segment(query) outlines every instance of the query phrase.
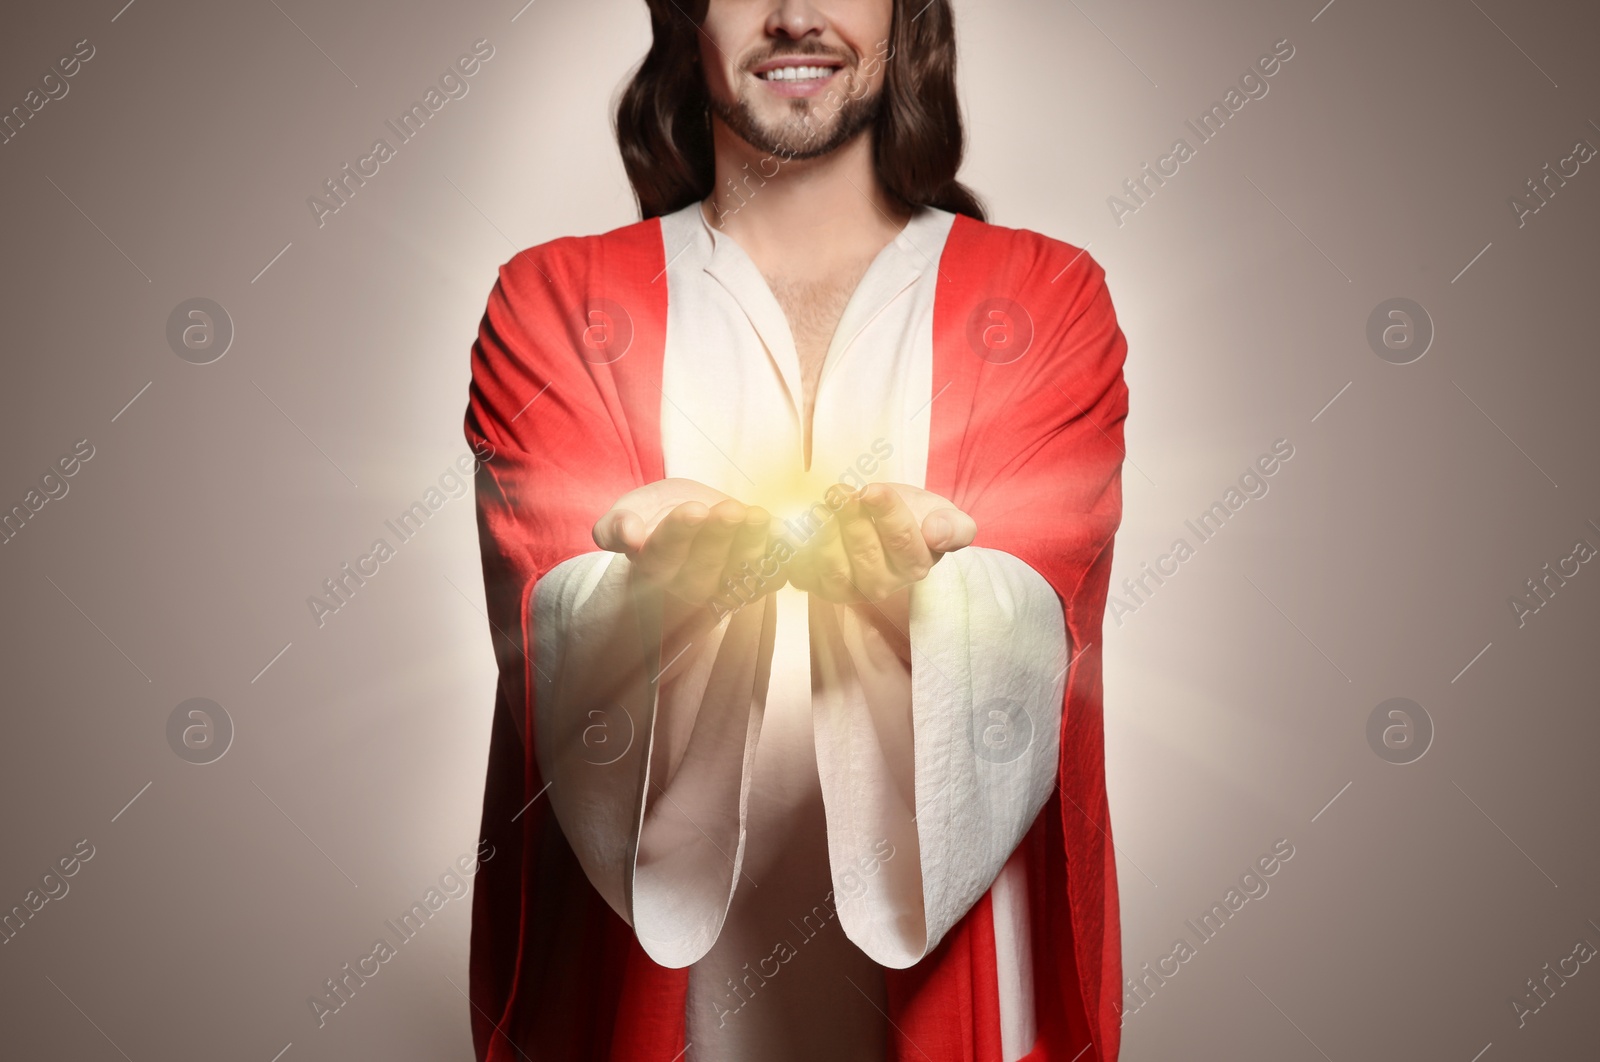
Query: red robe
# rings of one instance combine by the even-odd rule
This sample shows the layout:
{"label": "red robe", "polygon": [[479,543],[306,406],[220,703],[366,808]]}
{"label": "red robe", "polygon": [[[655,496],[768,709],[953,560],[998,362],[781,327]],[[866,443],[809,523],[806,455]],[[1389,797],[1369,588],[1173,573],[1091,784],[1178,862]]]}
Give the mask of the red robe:
{"label": "red robe", "polygon": [[[473,909],[470,994],[477,1057],[483,1061],[673,1062],[684,1049],[687,969],[664,968],[647,957],[628,926],[589,883],[552,814],[532,745],[532,596],[537,579],[566,559],[595,550],[591,525],[622,493],[664,477],[659,422],[668,292],[660,224],[653,218],[597,236],[559,239],[521,252],[502,267],[474,347],[466,435],[477,449],[495,451],[477,475],[478,514],[488,607],[500,673],[481,829],[497,854],[480,869]],[[933,325],[933,395],[926,487],[973,516],[977,545],[1011,553],[1041,573],[1062,600],[1072,662],[1064,696],[1058,784],[1025,837],[1038,1040],[1027,1062],[1110,1062],[1118,1056],[1122,988],[1118,902],[1104,772],[1100,635],[1121,501],[1126,347],[1100,267],[1088,254],[1066,243],[957,216],[940,261]],[[991,900],[986,893],[924,959],[908,969],[885,969],[892,1062],[1001,1062]]]}

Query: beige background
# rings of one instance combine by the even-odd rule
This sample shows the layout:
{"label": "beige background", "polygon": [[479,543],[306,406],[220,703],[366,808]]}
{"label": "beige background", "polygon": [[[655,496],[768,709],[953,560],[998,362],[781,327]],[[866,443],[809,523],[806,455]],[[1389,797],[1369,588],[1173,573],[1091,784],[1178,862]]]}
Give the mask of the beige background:
{"label": "beige background", "polygon": [[[1588,964],[1519,1029],[1509,1001],[1583,938],[1600,947],[1594,670],[1600,569],[1589,564],[1520,628],[1507,601],[1581,537],[1600,547],[1594,326],[1600,161],[1590,162],[1520,228],[1507,199],[1581,137],[1600,145],[1595,13],[1591,5],[1478,0],[1178,3],[959,3],[970,156],[964,174],[1002,222],[1088,246],[1105,267],[1131,349],[1126,502],[1114,581],[1141,573],[1278,438],[1296,448],[1269,487],[1105,637],[1109,769],[1129,971],[1156,960],[1280,838],[1294,858],[1126,1022],[1124,1058],[1556,1060],[1579,1057],[1600,1029],[1600,965]],[[0,907],[10,909],[82,838],[95,853],[0,955],[0,1038],[5,1055],[33,1059],[470,1058],[465,988],[469,901],[454,900],[321,1029],[305,1000],[475,844],[493,682],[470,500],[453,500],[321,629],[305,603],[461,455],[467,352],[497,266],[521,246],[632,221],[632,203],[608,130],[608,102],[649,32],[642,2],[315,3],[109,2],[10,9],[0,41],[0,104],[11,107],[80,39],[96,54],[0,153],[6,204],[0,507],[15,505],[80,438],[95,454],[0,554],[5,620]],[[304,202],[480,37],[496,51],[456,99],[320,229]],[[1105,201],[1276,42],[1288,38],[1295,57],[1139,211],[1117,226]],[[167,347],[167,315],[194,295],[220,302],[237,330],[225,357],[194,366]],[[1421,361],[1392,365],[1367,346],[1367,316],[1393,296],[1425,306],[1437,335]],[[224,758],[196,766],[168,746],[167,717],[192,696],[218,701],[237,729]],[[1398,766],[1368,746],[1367,717],[1391,696],[1421,703],[1436,729],[1426,757]]]}

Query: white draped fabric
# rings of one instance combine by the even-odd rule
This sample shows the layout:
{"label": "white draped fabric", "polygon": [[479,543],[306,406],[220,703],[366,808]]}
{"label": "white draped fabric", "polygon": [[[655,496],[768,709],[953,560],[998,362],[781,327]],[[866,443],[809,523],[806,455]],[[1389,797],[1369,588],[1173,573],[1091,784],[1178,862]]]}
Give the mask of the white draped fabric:
{"label": "white draped fabric", "polygon": [[[664,966],[691,966],[686,1018],[691,1062],[745,1059],[884,1058],[884,968],[916,964],[987,890],[993,899],[1004,1059],[1013,1062],[1034,1045],[1026,874],[1016,847],[1054,786],[1068,649],[1059,599],[1037,571],[1005,552],[971,547],[945,556],[910,593],[909,641],[867,620],[860,608],[815,601],[791,587],[687,631],[661,632],[659,598],[634,582],[627,558],[598,550],[559,564],[539,582],[534,599],[537,751],[555,815],[594,886],[633,927],[646,953]],[[810,469],[803,463],[800,366],[785,314],[753,261],[694,205],[662,219],[669,303],[660,418],[665,471],[770,509],[793,540],[804,539],[831,483],[926,482],[932,390],[932,314],[938,263],[953,215],[925,209],[875,258],[844,310],[817,384]]]}

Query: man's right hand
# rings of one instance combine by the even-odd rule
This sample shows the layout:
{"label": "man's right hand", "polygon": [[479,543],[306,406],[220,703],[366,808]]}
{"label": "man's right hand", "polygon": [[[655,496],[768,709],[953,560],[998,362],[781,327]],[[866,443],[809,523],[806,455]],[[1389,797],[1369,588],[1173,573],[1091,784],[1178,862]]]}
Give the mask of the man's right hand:
{"label": "man's right hand", "polygon": [[[601,549],[626,554],[633,562],[638,575],[695,609],[717,599],[732,606],[723,586],[730,579],[743,583],[746,572],[759,570],[769,547],[770,515],[761,507],[747,506],[707,485],[688,479],[665,479],[623,494],[593,527],[593,539]],[[762,593],[774,591],[785,582],[781,573],[761,586]]]}

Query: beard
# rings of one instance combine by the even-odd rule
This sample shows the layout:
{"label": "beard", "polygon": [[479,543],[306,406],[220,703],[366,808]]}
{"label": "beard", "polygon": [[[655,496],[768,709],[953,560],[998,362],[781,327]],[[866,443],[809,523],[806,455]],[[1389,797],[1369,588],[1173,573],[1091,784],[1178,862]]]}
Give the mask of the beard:
{"label": "beard", "polygon": [[758,117],[750,99],[750,90],[742,91],[733,102],[711,98],[711,110],[739,137],[754,148],[786,161],[814,159],[833,152],[875,123],[882,108],[884,88],[858,98],[847,94],[842,105],[828,117],[818,120],[817,113],[827,106],[818,99],[790,99],[787,117],[774,124]]}

